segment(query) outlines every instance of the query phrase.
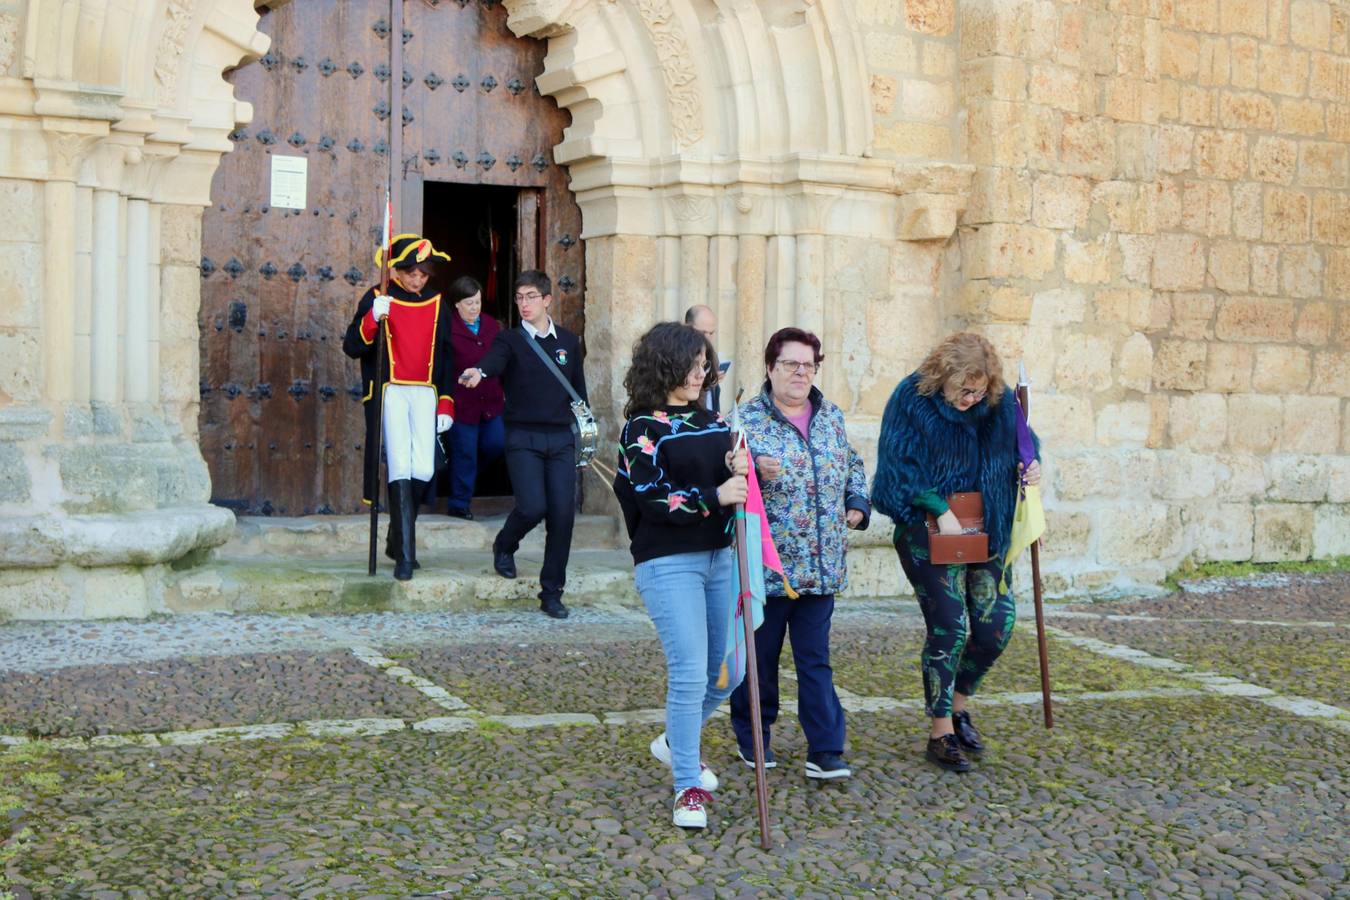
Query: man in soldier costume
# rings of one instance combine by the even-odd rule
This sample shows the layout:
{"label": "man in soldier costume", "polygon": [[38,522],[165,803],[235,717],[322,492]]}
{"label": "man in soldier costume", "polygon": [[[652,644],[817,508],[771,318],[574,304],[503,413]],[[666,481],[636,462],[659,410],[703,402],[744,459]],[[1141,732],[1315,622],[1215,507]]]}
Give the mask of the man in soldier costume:
{"label": "man in soldier costume", "polygon": [[[395,561],[394,578],[408,581],[417,565],[415,550],[415,524],[418,506],[435,475],[435,445],[438,434],[448,431],[453,423],[452,368],[450,333],[454,312],[428,284],[436,258],[451,259],[417,234],[402,234],[392,239],[388,264],[392,268],[387,295],[374,286],[361,297],[344,339],[344,353],[360,361],[366,423],[363,496],[366,504],[378,502],[378,459],[375,452],[376,409],[383,411],[382,445],[387,468],[390,522],[385,554]],[[376,373],[377,337],[380,320],[385,320],[383,368]],[[385,266],[383,247],[374,254],[377,268]],[[375,395],[376,384],[381,389],[380,400]]]}

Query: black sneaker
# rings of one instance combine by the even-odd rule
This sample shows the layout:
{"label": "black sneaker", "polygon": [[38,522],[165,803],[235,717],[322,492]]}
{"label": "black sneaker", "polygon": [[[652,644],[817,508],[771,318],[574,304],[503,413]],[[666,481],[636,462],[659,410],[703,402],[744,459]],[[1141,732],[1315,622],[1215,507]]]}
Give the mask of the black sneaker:
{"label": "black sneaker", "polygon": [[[749,750],[738,747],[738,756],[745,765],[751,769],[755,769],[755,762],[753,753],[753,749]],[[777,765],[776,760],[771,750],[766,746],[764,750],[766,770],[776,768]]]}
{"label": "black sneaker", "polygon": [[947,734],[936,738],[930,738],[927,745],[926,756],[928,760],[945,769],[960,772],[969,771],[972,767],[970,762],[963,752],[959,742],[954,734]]}
{"label": "black sneaker", "polygon": [[976,729],[972,725],[970,715],[966,710],[958,713],[954,713],[952,717],[955,735],[963,750],[971,754],[981,754],[985,748]]}
{"label": "black sneaker", "polygon": [[850,777],[852,773],[841,754],[834,752],[822,752],[818,753],[809,753],[805,767],[805,776],[811,779],[826,780],[841,779]]}
{"label": "black sneaker", "polygon": [[560,598],[541,598],[540,607],[543,612],[550,617],[556,619],[566,619],[570,615],[569,611]]}
{"label": "black sneaker", "polygon": [[493,552],[493,560],[494,570],[501,576],[508,579],[513,579],[517,577],[517,571],[513,553],[509,553],[499,550],[494,543]]}
{"label": "black sneaker", "polygon": [[447,510],[448,516],[469,521],[474,521],[474,516],[470,509],[466,508],[456,508],[452,507]]}

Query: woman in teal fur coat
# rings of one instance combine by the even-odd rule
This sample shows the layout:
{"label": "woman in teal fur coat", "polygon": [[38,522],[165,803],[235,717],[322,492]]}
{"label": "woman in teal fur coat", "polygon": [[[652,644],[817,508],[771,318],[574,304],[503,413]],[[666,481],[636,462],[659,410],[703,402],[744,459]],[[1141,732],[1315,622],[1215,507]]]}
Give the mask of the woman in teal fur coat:
{"label": "woman in teal fur coat", "polygon": [[[1012,636],[1016,606],[1003,570],[1016,501],[1018,474],[1015,398],[1003,379],[1000,359],[988,340],[970,332],[948,336],[893,392],[883,416],[872,496],[873,507],[895,520],[894,542],[904,571],[918,599],[928,629],[922,659],[926,712],[932,719],[926,757],[946,770],[967,771],[972,767],[967,754],[979,754],[985,749],[965,706]],[[944,500],[954,493],[973,491],[982,495],[991,558],[985,563],[937,565],[930,562],[925,516],[932,513],[942,534],[961,534],[961,525]],[[1033,462],[1022,475],[1027,485],[1040,482],[1040,462]]]}

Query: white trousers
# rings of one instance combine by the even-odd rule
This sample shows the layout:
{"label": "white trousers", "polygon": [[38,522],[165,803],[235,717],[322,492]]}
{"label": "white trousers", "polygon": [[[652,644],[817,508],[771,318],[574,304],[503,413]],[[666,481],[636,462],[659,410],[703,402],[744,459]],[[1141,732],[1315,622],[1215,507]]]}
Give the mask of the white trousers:
{"label": "white trousers", "polygon": [[434,450],[437,402],[437,392],[430,386],[389,384],[383,393],[383,446],[389,482],[406,479],[431,481],[435,473]]}

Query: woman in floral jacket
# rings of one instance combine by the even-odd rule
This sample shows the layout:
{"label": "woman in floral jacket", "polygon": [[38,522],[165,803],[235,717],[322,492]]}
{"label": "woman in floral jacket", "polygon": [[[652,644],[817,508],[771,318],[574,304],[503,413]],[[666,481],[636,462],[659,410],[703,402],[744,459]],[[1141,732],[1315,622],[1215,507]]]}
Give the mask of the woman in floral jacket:
{"label": "woman in floral jacket", "polygon": [[[772,336],[765,350],[766,381],[761,395],[741,405],[738,412],[754,459],[772,534],[789,582],[765,569],[767,596],[764,622],[755,633],[764,745],[769,766],[777,765],[769,748],[770,728],[779,713],[778,665],[785,635],[789,628],[798,681],[799,718],[809,744],[805,776],[816,779],[844,778],[852,774],[843,758],[845,731],[843,711],[833,684],[829,655],[829,633],[835,594],[846,587],[847,528],[865,529],[871,512],[862,457],[848,444],[842,412],[813,385],[823,357],[817,336],[797,328],[783,328]],[[732,696],[732,720],[742,759],[751,766],[753,739],[747,690],[742,686]]]}

